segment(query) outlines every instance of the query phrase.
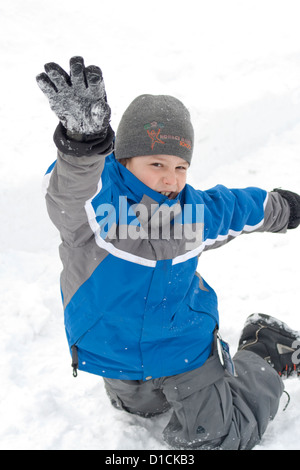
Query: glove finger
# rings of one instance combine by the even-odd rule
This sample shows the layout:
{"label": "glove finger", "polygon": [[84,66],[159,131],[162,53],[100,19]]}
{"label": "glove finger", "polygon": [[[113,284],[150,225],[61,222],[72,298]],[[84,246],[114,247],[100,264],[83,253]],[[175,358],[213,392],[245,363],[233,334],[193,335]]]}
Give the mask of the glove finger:
{"label": "glove finger", "polygon": [[44,94],[50,99],[56,95],[57,91],[57,90],[56,86],[52,83],[50,79],[46,73],[40,73],[36,78],[37,83]]}
{"label": "glove finger", "polygon": [[92,65],[85,68],[86,74],[87,82],[89,86],[98,86],[101,81],[102,83],[103,79],[102,72],[100,68],[96,66]]}
{"label": "glove finger", "polygon": [[70,73],[72,85],[78,90],[81,91],[85,91],[87,87],[87,82],[85,73],[85,69],[84,62],[83,58],[79,56],[75,56],[70,59]]}
{"label": "glove finger", "polygon": [[87,82],[90,93],[98,99],[104,99],[105,97],[105,89],[104,85],[102,72],[100,68],[92,65],[93,66],[86,67],[86,74]]}
{"label": "glove finger", "polygon": [[71,86],[71,83],[69,75],[57,64],[52,62],[53,63],[49,63],[44,66],[46,72],[50,79],[54,84],[58,91],[60,91],[66,88]]}

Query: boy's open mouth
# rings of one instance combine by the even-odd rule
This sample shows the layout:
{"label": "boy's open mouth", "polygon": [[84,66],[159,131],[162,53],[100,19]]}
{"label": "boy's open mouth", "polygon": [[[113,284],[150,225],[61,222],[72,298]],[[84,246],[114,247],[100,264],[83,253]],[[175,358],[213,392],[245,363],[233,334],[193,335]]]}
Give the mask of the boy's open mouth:
{"label": "boy's open mouth", "polygon": [[166,191],[161,191],[160,194],[162,194],[164,196],[168,197],[168,199],[173,199],[175,198],[177,194],[176,192]]}

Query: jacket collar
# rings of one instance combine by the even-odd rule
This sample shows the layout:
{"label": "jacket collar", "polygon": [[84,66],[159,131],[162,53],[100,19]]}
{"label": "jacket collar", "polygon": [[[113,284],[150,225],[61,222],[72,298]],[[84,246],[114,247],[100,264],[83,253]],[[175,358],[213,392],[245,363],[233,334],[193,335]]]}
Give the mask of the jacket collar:
{"label": "jacket collar", "polygon": [[171,200],[165,196],[155,191],[146,185],[124,166],[120,162],[116,160],[115,156],[112,153],[110,161],[114,167],[115,172],[117,173],[124,187],[124,194],[126,190],[126,194],[123,195],[130,195],[133,201],[140,202],[145,195],[153,200],[160,205],[165,204],[169,206],[173,206],[180,198],[182,192],[178,194],[176,198]]}

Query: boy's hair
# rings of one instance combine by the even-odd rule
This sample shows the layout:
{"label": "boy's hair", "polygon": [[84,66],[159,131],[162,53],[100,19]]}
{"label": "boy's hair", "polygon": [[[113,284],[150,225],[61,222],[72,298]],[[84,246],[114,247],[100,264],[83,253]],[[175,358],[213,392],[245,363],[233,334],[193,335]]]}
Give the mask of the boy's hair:
{"label": "boy's hair", "polygon": [[129,106],[123,115],[116,134],[115,149],[115,155],[118,160],[126,158],[148,155],[174,155],[182,158],[190,164],[193,152],[194,132],[189,112],[182,102],[172,96],[164,95],[141,95],[134,100]]}

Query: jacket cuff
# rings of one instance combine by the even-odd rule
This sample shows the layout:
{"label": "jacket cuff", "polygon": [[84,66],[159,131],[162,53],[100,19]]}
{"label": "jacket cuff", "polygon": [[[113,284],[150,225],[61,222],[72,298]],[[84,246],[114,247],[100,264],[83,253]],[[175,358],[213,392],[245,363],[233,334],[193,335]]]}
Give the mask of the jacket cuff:
{"label": "jacket cuff", "polygon": [[300,224],[300,196],[296,193],[287,190],[283,190],[279,188],[277,188],[272,191],[279,193],[281,197],[287,201],[290,209],[290,216],[289,220],[288,229],[292,229],[297,228]]}
{"label": "jacket cuff", "polygon": [[[61,123],[59,123],[54,133],[53,139],[56,146],[59,151],[67,155],[78,157],[87,156],[91,156],[97,154],[103,155],[111,153],[113,149],[113,144],[115,135],[113,130],[110,125],[105,136],[88,136],[90,137],[82,136],[75,136],[72,138],[68,136],[67,131]],[[82,140],[76,140],[80,137]]]}

